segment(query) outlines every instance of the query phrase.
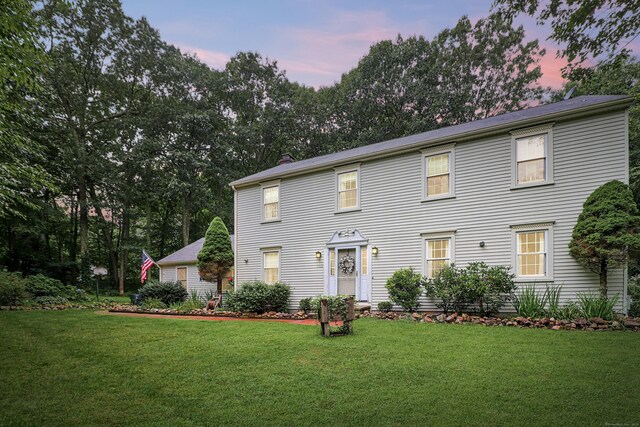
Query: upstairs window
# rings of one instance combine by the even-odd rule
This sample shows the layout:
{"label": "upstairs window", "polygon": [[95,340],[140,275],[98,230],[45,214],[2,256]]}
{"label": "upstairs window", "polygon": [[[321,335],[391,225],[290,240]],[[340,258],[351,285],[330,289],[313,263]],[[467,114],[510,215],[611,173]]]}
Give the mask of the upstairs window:
{"label": "upstairs window", "polygon": [[546,135],[537,135],[524,138],[516,139],[517,167],[517,184],[525,184],[535,182],[541,182],[546,180]]}
{"label": "upstairs window", "polygon": [[553,183],[553,141],[552,124],[511,132],[512,136],[512,188],[528,187]]}
{"label": "upstairs window", "polygon": [[350,166],[338,168],[336,170],[337,202],[336,202],[337,212],[358,210],[360,207],[360,178],[359,180],[360,171],[359,164]]}
{"label": "upstairs window", "polygon": [[455,150],[455,144],[449,144],[444,146],[431,147],[422,151],[423,161],[423,201],[445,198],[455,197]]}
{"label": "upstairs window", "polygon": [[280,187],[279,182],[275,183],[262,184],[262,218],[264,222],[275,221],[280,220]]}

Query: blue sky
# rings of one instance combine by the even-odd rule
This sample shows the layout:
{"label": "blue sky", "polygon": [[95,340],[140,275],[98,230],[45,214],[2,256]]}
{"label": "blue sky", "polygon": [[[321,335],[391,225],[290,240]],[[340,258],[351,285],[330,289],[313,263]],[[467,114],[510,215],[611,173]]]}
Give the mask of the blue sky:
{"label": "blue sky", "polygon": [[[488,15],[492,0],[404,1],[337,1],[293,0],[271,1],[123,0],[124,11],[134,19],[145,15],[154,27],[158,29],[165,40],[195,54],[204,62],[215,68],[221,69],[229,58],[239,51],[257,51],[272,60],[277,60],[280,68],[285,70],[289,79],[311,86],[329,85],[340,79],[341,74],[351,69],[376,41],[402,36],[421,35],[431,38],[444,28],[453,26],[462,15],[468,15],[472,21]],[[523,21],[529,37],[539,39],[548,52],[542,62],[544,77],[541,83],[558,88],[563,83],[558,71],[565,63],[555,58],[555,46],[545,40],[549,31],[528,19]]]}

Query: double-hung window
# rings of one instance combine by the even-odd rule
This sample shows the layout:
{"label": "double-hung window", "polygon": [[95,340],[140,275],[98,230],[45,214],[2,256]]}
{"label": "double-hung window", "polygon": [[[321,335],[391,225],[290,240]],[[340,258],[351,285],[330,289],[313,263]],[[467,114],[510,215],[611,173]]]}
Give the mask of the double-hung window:
{"label": "double-hung window", "polygon": [[552,183],[552,165],[553,142],[551,124],[530,129],[512,132],[513,169],[512,176],[512,187],[524,187]]}
{"label": "double-hung window", "polygon": [[186,290],[188,286],[187,271],[187,267],[177,267],[176,270],[176,274],[177,280]]}
{"label": "double-hung window", "polygon": [[516,278],[520,279],[543,280],[550,280],[552,277],[552,223],[513,226],[514,234],[514,261]]}
{"label": "double-hung window", "polygon": [[422,234],[424,241],[424,271],[427,277],[433,277],[445,267],[451,265],[454,261],[454,231],[448,231],[446,232],[428,233]]}
{"label": "double-hung window", "polygon": [[265,222],[280,220],[280,184],[278,180],[277,182],[266,183],[262,184],[262,220]]}
{"label": "double-hung window", "polygon": [[263,278],[266,283],[272,284],[280,280],[280,250],[264,250],[263,253]]}
{"label": "double-hung window", "polygon": [[424,181],[423,190],[423,201],[429,200],[456,196],[455,195],[454,162],[455,158],[454,147],[454,143],[449,145],[429,148],[422,151],[423,159],[423,177]]}
{"label": "double-hung window", "polygon": [[337,201],[336,202],[337,212],[358,210],[360,207],[360,169],[359,164],[350,166],[338,168],[336,168]]}

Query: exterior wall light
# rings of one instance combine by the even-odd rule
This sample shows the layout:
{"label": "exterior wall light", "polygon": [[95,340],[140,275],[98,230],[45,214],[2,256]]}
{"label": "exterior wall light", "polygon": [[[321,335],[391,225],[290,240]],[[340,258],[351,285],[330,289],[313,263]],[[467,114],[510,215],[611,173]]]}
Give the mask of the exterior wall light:
{"label": "exterior wall light", "polygon": [[482,240],[479,244],[479,245],[481,248],[485,247],[485,242],[483,241]]}
{"label": "exterior wall light", "polygon": [[318,259],[318,260],[322,258],[322,252],[320,251],[316,251],[315,254],[316,259]]}
{"label": "exterior wall light", "polygon": [[379,251],[378,248],[379,247],[372,247],[372,254],[377,256]]}

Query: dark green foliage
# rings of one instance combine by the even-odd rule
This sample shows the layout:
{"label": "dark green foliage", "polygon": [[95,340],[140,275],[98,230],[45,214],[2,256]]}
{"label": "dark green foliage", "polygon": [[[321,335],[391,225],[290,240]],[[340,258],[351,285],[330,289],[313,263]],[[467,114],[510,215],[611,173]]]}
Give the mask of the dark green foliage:
{"label": "dark green foliage", "polygon": [[27,277],[26,290],[34,299],[41,297],[63,298],[69,300],[74,300],[82,297],[83,294],[78,293],[76,288],[69,285],[65,285],[58,280],[39,274]]}
{"label": "dark green foliage", "polygon": [[380,312],[387,313],[392,310],[393,304],[389,301],[382,301],[378,303],[377,307]]}
{"label": "dark green foliage", "polygon": [[253,313],[276,312],[286,312],[289,306],[290,288],[287,284],[277,282],[271,285],[261,281],[249,281],[242,284],[238,290],[228,292],[223,300],[226,307],[233,311]]}
{"label": "dark green foliage", "polygon": [[436,305],[447,313],[453,309],[459,312],[467,310],[477,311],[484,315],[497,313],[504,304],[511,298],[515,285],[513,281],[514,277],[509,267],[499,266],[489,266],[482,262],[473,262],[464,268],[457,268],[453,266],[444,269],[435,277],[427,280],[426,286],[427,296],[437,299]]}
{"label": "dark green foliage", "polygon": [[411,312],[417,309],[419,305],[419,298],[423,291],[424,280],[422,276],[411,268],[397,270],[387,281],[385,286],[388,292],[390,299],[396,304],[402,307],[403,309]]}
{"label": "dark green foliage", "polygon": [[629,259],[630,250],[640,250],[640,216],[630,188],[620,181],[614,180],[599,187],[589,196],[584,204],[583,209],[573,230],[572,239],[569,245],[571,255],[583,266],[600,276],[600,293],[602,297],[607,298],[607,271],[625,264]]}
{"label": "dark green foliage", "polygon": [[0,271],[0,306],[9,306],[18,305],[26,298],[25,281],[20,274]]}
{"label": "dark green foliage", "polygon": [[139,291],[139,293],[142,297],[143,302],[150,299],[158,299],[168,306],[174,303],[184,301],[188,296],[187,290],[178,282],[162,282],[148,281]]}
{"label": "dark green foliage", "polygon": [[204,244],[197,256],[199,274],[202,279],[210,282],[217,281],[218,294],[222,292],[222,280],[225,273],[233,266],[234,260],[234,255],[228,230],[223,222],[219,217],[215,217],[212,221],[206,233]]}
{"label": "dark green foliage", "polygon": [[305,313],[309,313],[311,311],[312,307],[312,298],[303,298],[305,299],[301,299],[299,305],[299,309],[305,312]]}
{"label": "dark green foliage", "polygon": [[518,316],[535,318],[544,316],[549,317],[564,318],[563,311],[565,309],[559,307],[559,299],[561,287],[547,285],[542,293],[538,290],[534,284],[529,284],[519,287],[519,291],[515,292],[513,296],[513,304],[517,312]]}
{"label": "dark green foliage", "polygon": [[33,298],[33,303],[40,305],[65,305],[69,303],[69,299],[61,296],[39,296]]}
{"label": "dark green foliage", "polygon": [[[148,309],[163,309],[168,307],[168,303],[167,305],[162,299],[156,298],[148,298],[142,301],[141,308]],[[179,302],[177,303],[172,303],[175,304],[180,304]]]}
{"label": "dark green foliage", "polygon": [[615,314],[613,308],[617,302],[618,298],[618,294],[610,298],[602,297],[601,295],[590,293],[578,293],[578,307],[582,316],[588,319],[595,317],[601,318],[605,320],[614,320]]}
{"label": "dark green foliage", "polygon": [[454,311],[461,312],[465,311],[469,303],[464,286],[460,270],[453,265],[449,265],[442,269],[435,277],[427,279],[425,286],[427,296],[436,300],[435,305],[446,313]]}
{"label": "dark green foliage", "polygon": [[[333,296],[325,295],[321,295],[312,299],[311,303],[314,310],[317,312],[319,320],[321,317],[321,300],[326,299],[329,312],[329,318],[330,322],[338,321],[342,321],[347,318],[348,310],[348,303],[349,295],[339,295]],[[346,332],[346,329],[340,329],[340,332]]]}
{"label": "dark green foliage", "polygon": [[630,299],[630,306],[628,312],[629,316],[636,317],[640,317],[640,276],[634,276],[628,281],[627,294]]}

